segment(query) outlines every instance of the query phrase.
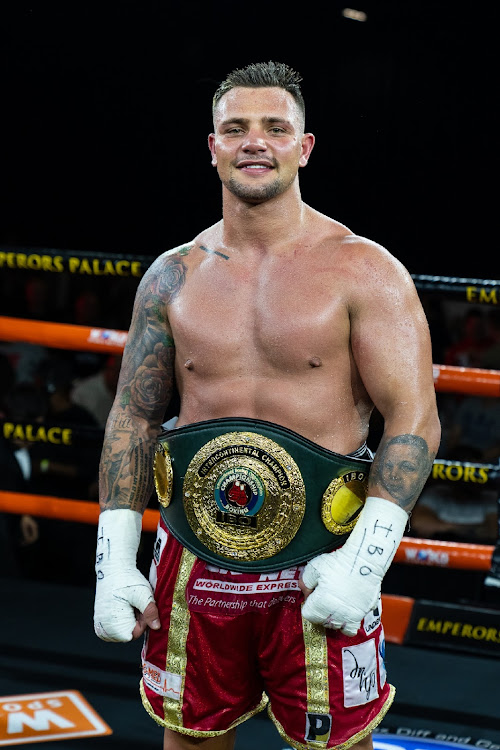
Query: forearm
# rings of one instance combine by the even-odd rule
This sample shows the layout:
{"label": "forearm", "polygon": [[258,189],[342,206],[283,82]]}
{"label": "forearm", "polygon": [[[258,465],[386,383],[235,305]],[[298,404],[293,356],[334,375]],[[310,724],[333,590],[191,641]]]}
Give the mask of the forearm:
{"label": "forearm", "polygon": [[147,506],[153,490],[153,463],[156,437],[160,428],[159,422],[151,425],[143,418],[131,415],[127,409],[115,404],[110,413],[106,429],[99,469],[99,500],[101,511],[116,509],[130,509],[142,514]]}
{"label": "forearm", "polygon": [[439,446],[440,428],[437,412],[432,408],[426,420],[404,419],[399,416],[397,420],[386,419],[384,432],[376,452],[369,478],[368,495],[384,498],[395,503],[409,513],[414,506],[430,474],[435,456]]}
{"label": "forearm", "polygon": [[160,624],[151,585],[137,567],[137,554],[140,542],[142,526],[142,516],[153,491],[153,459],[156,437],[160,428],[159,410],[151,410],[148,419],[133,413],[128,397],[124,402],[117,399],[108,417],[99,471],[100,505],[96,554],[96,593],[94,613],[94,627],[96,633],[102,640],[124,642],[140,636],[147,625],[158,628]]}

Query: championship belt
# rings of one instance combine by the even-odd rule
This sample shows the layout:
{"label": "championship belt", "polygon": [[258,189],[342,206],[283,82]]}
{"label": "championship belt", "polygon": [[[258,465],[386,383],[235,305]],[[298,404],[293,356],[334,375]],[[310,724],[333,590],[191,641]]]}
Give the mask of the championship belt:
{"label": "championship belt", "polygon": [[368,473],[372,461],[340,455],[328,450],[290,430],[269,422],[245,418],[221,418],[192,424],[160,433],[154,461],[154,478],[162,517],[169,531],[187,548],[197,556],[211,564],[237,571],[273,571],[300,564],[323,552],[331,551],[343,543],[353,528],[366,498]]}

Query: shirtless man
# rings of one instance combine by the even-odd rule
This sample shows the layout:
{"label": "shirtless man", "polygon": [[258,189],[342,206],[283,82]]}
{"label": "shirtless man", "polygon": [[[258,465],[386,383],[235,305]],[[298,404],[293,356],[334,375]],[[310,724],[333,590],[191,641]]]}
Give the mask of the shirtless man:
{"label": "shirtless man", "polygon": [[[141,694],[146,711],[165,729],[164,750],[196,748],[231,750],[237,725],[266,706],[282,737],[294,748],[372,748],[371,734],[391,704],[395,689],[386,681],[379,597],[381,582],[404,533],[408,516],[429,474],[440,439],[427,323],[410,275],[388,251],[307,205],[301,199],[298,172],[307,165],[316,139],[306,130],[299,76],[281,63],[264,63],[232,72],[213,97],[214,132],[208,136],[211,158],[222,182],[223,218],[184,246],[166,252],[151,265],[139,284],[114,405],[108,419],[100,471],[101,509],[98,534],[95,630],[106,641],[127,641],[146,633]],[[317,452],[319,460],[352,460],[370,466],[365,442],[374,405],[384,417],[384,432],[369,474],[366,499],[353,530],[342,545],[322,545],[295,554],[296,566],[285,556],[306,528],[315,528],[324,487],[315,500],[310,477],[303,509],[296,494],[292,512],[284,511],[283,526],[295,523],[299,505],[305,517],[288,546],[278,538],[274,555],[259,548],[234,564],[216,539],[240,539],[230,531],[244,511],[230,507],[233,497],[243,506],[251,495],[258,504],[274,501],[271,480],[263,492],[258,488],[265,470],[237,459],[218,479],[211,497],[202,497],[195,513],[218,503],[217,518],[206,532],[203,522],[179,532],[163,513],[191,507],[186,483],[193,469],[180,467],[174,439],[210,427],[219,439],[230,417],[253,426],[250,434],[274,432],[292,452],[296,443]],[[174,497],[165,497],[149,582],[135,569],[142,514],[152,494],[159,434],[176,375],[181,405],[177,426],[171,431]],[[290,480],[301,486],[301,475],[315,469],[315,459],[308,458]],[[168,477],[155,483],[161,501],[170,491]],[[391,479],[392,454],[406,481]],[[342,474],[341,482],[364,473]],[[192,540],[192,548],[180,543],[179,537]],[[209,459],[218,462],[221,454],[212,452]],[[254,456],[268,453],[255,447]]]}

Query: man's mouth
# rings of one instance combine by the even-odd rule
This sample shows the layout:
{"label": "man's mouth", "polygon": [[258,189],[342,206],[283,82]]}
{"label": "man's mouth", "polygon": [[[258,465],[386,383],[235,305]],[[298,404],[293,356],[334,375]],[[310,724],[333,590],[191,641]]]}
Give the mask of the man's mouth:
{"label": "man's mouth", "polygon": [[243,170],[253,170],[257,171],[259,170],[263,171],[275,168],[271,163],[265,162],[242,162],[237,165],[238,169]]}

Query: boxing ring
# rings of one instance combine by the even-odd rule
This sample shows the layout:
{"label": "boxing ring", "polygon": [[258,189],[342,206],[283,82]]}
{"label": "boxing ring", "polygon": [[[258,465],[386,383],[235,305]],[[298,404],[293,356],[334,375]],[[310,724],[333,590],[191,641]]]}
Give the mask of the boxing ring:
{"label": "boxing ring", "polygon": [[[402,541],[393,563],[410,569],[433,568],[476,571],[488,580],[493,592],[498,592],[498,604],[485,606],[443,603],[431,600],[417,600],[412,597],[388,594],[383,595],[383,621],[388,643],[404,647],[423,647],[491,658],[500,656],[500,540],[494,545],[441,541],[405,536]],[[33,344],[51,349],[108,354],[121,354],[127,339],[127,331],[0,316],[0,341]],[[146,256],[126,256],[119,259],[98,253],[0,248],[0,268],[52,273],[82,274],[88,277],[106,274],[112,278],[133,277],[139,279],[154,258]],[[99,515],[99,503],[70,498],[2,491],[0,477],[0,513],[22,514],[95,525]],[[500,304],[500,281],[413,275],[417,290],[430,294],[438,293],[450,299],[476,305],[494,306]],[[432,365],[436,392],[482,396],[494,399],[500,397],[500,371],[437,364]],[[429,481],[455,483],[469,481],[474,473],[481,471],[486,483],[500,495],[500,465],[443,460],[436,459]],[[39,428],[24,423],[14,424],[5,420],[1,423],[4,438],[9,439]],[[159,515],[157,508],[147,508],[143,518],[143,530],[152,534],[156,532]],[[96,430],[90,439],[102,440],[102,430]]]}

